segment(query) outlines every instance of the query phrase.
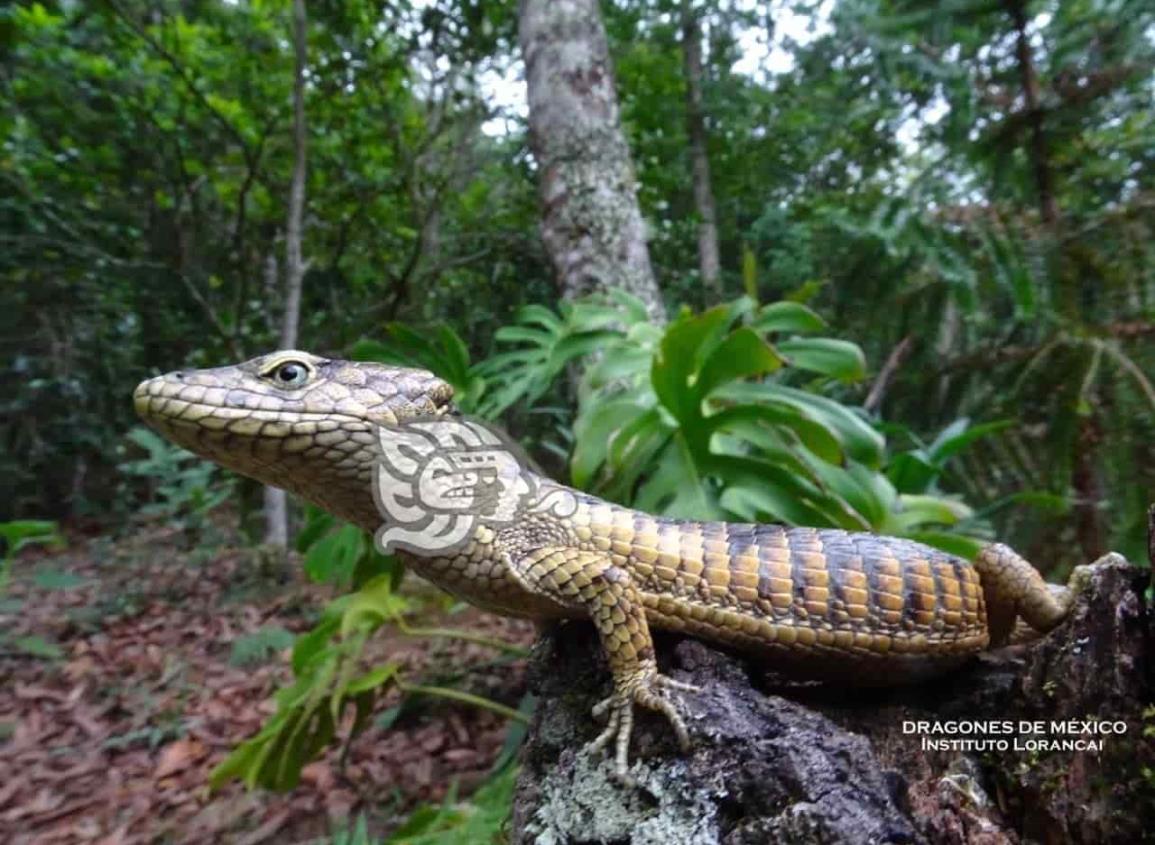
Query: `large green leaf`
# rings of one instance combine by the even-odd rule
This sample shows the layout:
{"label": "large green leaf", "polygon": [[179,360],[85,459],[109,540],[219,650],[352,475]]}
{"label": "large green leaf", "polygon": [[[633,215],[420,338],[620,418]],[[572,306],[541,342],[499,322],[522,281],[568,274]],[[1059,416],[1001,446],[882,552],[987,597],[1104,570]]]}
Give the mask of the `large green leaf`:
{"label": "large green leaf", "polygon": [[782,301],[767,305],[760,310],[751,323],[752,328],[762,332],[773,332],[807,334],[820,331],[826,327],[826,322],[807,306],[796,302]]}
{"label": "large green leaf", "polygon": [[709,355],[703,364],[695,381],[693,391],[704,400],[719,387],[735,380],[772,373],[782,366],[783,358],[774,348],[750,328],[742,327],[729,334]]}
{"label": "large green leaf", "polygon": [[642,509],[684,519],[711,520],[721,519],[724,515],[694,459],[689,446],[681,435],[675,434],[667,446],[658,457],[655,470],[642,484],[637,493],[636,506]]}
{"label": "large green leaf", "polygon": [[616,433],[611,443],[609,461],[614,470],[611,484],[606,487],[607,493],[626,500],[631,497],[639,478],[655,465],[662,450],[666,448],[676,429],[659,408],[651,408]]}
{"label": "large green leaf", "polygon": [[919,495],[901,495],[899,499],[899,506],[893,513],[890,520],[885,526],[887,530],[897,534],[909,535],[917,529],[924,529],[930,526],[951,526],[971,517],[974,511],[961,502],[933,496]]}
{"label": "large green leaf", "polygon": [[651,380],[654,391],[661,402],[679,421],[699,416],[701,395],[695,388],[694,381],[698,371],[698,364],[704,357],[704,349],[709,349],[716,343],[731,318],[729,308],[718,306],[699,316],[684,315],[667,329],[654,360],[651,372]]}
{"label": "large green leaf", "polygon": [[845,341],[827,338],[800,338],[778,342],[777,348],[788,360],[790,366],[834,377],[847,382],[856,381],[865,377],[866,364],[862,349],[855,344]]}
{"label": "large green leaf", "polygon": [[743,382],[726,385],[716,392],[716,398],[744,404],[756,404],[761,403],[792,408],[807,418],[825,427],[837,440],[848,456],[872,468],[880,466],[883,457],[885,442],[883,437],[861,416],[849,408],[825,397],[772,382],[756,383]]}
{"label": "large green leaf", "polygon": [[575,426],[576,446],[571,457],[570,470],[573,484],[585,488],[608,459],[611,444],[622,429],[639,417],[648,413],[651,409],[632,398],[620,398],[599,405],[596,413],[582,414]]}
{"label": "large green leaf", "polygon": [[861,523],[853,520],[842,503],[824,494],[821,490],[798,475],[766,461],[754,459],[738,459],[718,457],[711,460],[711,470],[725,482],[719,503],[729,512],[739,519],[751,522],[763,521],[780,522],[795,525],[828,526],[848,528],[861,527]]}
{"label": "large green leaf", "polygon": [[583,378],[583,386],[586,391],[618,384],[624,381],[635,382],[640,378],[648,378],[653,359],[653,352],[645,347],[620,345],[605,350],[605,354],[588,368]]}
{"label": "large green leaf", "polygon": [[780,432],[789,431],[798,443],[819,458],[830,463],[840,464],[844,458],[841,444],[838,438],[820,423],[813,421],[796,408],[781,404],[741,404],[725,408],[705,418],[707,429],[714,433],[741,431],[749,432],[748,424],[753,423],[770,427]]}

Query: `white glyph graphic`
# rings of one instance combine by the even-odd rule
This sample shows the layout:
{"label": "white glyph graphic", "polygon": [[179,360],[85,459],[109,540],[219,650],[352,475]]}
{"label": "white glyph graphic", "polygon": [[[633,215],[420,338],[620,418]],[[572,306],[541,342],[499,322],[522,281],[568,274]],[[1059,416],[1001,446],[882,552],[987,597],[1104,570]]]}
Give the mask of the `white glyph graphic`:
{"label": "white glyph graphic", "polygon": [[551,512],[560,517],[571,515],[577,506],[573,494],[546,481],[544,485],[516,458],[514,448],[489,429],[473,420],[432,419],[376,428],[380,456],[374,471],[374,491],[380,513],[386,521],[376,534],[377,546],[386,553],[402,549],[425,555],[450,552],[467,545],[479,524],[499,528],[530,512]]}

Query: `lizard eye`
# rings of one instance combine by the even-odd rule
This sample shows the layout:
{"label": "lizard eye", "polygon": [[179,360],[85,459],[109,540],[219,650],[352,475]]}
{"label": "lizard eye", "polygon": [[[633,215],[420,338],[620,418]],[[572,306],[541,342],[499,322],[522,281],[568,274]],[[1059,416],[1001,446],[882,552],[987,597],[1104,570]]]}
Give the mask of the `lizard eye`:
{"label": "lizard eye", "polygon": [[304,364],[297,361],[288,361],[277,366],[270,374],[271,378],[278,386],[292,388],[303,386],[309,379],[311,370]]}

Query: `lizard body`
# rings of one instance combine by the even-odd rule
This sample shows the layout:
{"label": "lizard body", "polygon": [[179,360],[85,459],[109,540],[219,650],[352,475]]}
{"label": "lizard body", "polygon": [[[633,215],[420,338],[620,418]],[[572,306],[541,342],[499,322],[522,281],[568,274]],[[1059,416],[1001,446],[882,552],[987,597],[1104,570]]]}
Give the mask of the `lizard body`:
{"label": "lizard body", "polygon": [[[1019,616],[1039,635],[1060,623],[1087,568],[1077,568],[1070,589],[1047,585],[1032,566],[1003,545],[988,546],[973,564],[911,540],[838,530],[664,519],[606,502],[539,477],[537,484],[572,494],[577,508],[566,517],[536,512],[505,528],[478,525],[464,548],[442,555],[401,554],[416,573],[472,604],[503,614],[539,619],[588,618],[597,626],[614,680],[614,694],[595,710],[610,721],[593,745],[615,744],[615,773],[625,778],[634,704],[664,713],[684,746],[687,731],[667,692],[687,687],[658,673],[649,628],[677,631],[763,655],[795,674],[869,685],[908,680],[945,670],[987,647],[1006,643]],[[413,418],[453,415],[452,388],[428,372],[373,363],[340,362],[289,349],[225,368],[173,373],[142,382],[133,398],[143,420],[174,442],[237,472],[286,489],[372,532],[384,521],[372,494],[377,428]]]}

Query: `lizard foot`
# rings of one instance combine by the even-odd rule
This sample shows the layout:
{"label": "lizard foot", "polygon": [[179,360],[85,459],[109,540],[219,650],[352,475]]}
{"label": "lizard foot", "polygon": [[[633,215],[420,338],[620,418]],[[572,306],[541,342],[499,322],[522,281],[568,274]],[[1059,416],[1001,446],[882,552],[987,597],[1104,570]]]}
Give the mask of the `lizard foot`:
{"label": "lizard foot", "polygon": [[1088,589],[1095,574],[1114,565],[1127,565],[1127,559],[1115,552],[1109,552],[1091,563],[1079,565],[1072,570],[1065,589],[1075,596],[1080,595]]}
{"label": "lizard foot", "polygon": [[600,720],[608,715],[607,728],[587,747],[594,752],[602,751],[614,740],[614,778],[625,785],[632,785],[633,781],[628,774],[628,749],[633,726],[635,704],[664,715],[671,725],[682,751],[689,751],[690,741],[685,723],[668,696],[668,691],[698,692],[701,688],[660,675],[653,665],[640,669],[625,681],[615,681],[615,692],[592,709],[593,716]]}

